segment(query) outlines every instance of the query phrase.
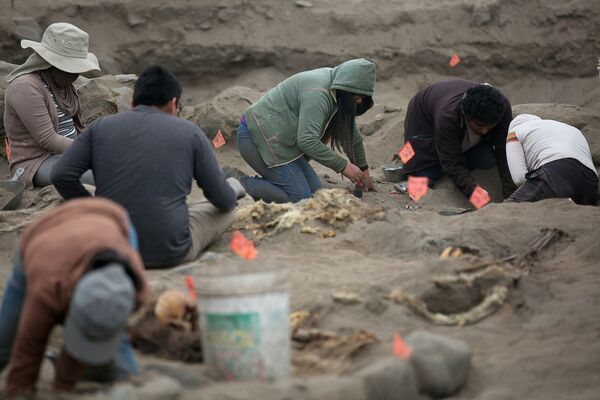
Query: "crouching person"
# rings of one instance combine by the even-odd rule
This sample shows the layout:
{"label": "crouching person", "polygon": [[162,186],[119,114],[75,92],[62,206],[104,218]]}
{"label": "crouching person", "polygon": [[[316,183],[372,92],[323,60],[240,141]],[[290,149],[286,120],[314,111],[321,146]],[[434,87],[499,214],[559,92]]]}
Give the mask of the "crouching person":
{"label": "crouching person", "polygon": [[598,187],[598,175],[594,167],[589,146],[583,134],[576,128],[560,122],[551,120],[544,120],[537,116],[528,114],[521,114],[511,122],[506,147],[507,159],[513,181],[520,187],[505,201],[512,202],[532,202],[550,198],[570,198],[576,203],[586,205],[594,205],[596,201],[596,195]]}
{"label": "crouching person", "polygon": [[49,336],[55,325],[64,324],[64,346],[56,364],[54,391],[70,391],[84,373],[87,366],[99,366],[110,379],[121,379],[138,372],[133,351],[124,330],[130,314],[147,298],[147,286],[142,261],[136,250],[136,235],[123,208],[106,199],[82,199],[68,202],[47,213],[29,225],[21,236],[15,251],[12,271],[8,280],[0,309],[0,370],[9,365],[5,391],[5,397],[31,395],[34,391]]}

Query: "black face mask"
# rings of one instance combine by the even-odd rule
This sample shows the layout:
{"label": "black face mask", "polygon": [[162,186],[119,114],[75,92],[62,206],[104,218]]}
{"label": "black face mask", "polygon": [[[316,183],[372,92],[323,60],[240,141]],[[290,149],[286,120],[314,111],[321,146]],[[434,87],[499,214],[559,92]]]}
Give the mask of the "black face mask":
{"label": "black face mask", "polygon": [[62,87],[67,86],[73,83],[80,75],[75,73],[70,73],[60,70],[56,68],[51,68],[49,72],[53,80],[57,85]]}

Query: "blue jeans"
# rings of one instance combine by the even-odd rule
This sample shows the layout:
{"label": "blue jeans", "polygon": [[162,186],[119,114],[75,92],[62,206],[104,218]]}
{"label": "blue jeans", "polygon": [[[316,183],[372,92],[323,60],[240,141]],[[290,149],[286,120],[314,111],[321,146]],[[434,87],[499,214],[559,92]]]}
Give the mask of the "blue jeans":
{"label": "blue jeans", "polygon": [[242,157],[261,177],[242,177],[241,182],[247,192],[256,200],[261,199],[267,202],[283,203],[290,202],[296,202],[306,198],[310,198],[322,186],[318,176],[305,158],[301,157],[285,165],[269,168],[262,159],[246,125],[241,123],[237,132],[237,145]]}
{"label": "blue jeans", "polygon": [[[0,372],[4,369],[9,362],[12,347],[19,323],[20,315],[26,292],[26,278],[21,264],[18,243],[14,251],[13,267],[8,279],[0,308]],[[134,352],[124,330],[123,337],[113,361],[104,366],[98,366],[88,367],[84,376],[96,381],[106,381],[126,378],[128,376],[139,372],[136,362]],[[131,245],[137,245],[137,234],[130,223],[129,237]]]}

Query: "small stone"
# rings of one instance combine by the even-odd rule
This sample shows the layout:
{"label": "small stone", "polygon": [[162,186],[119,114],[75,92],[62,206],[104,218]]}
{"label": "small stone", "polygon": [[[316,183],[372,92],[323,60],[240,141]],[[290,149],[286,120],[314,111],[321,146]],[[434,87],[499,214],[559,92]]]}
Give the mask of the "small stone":
{"label": "small stone", "polygon": [[297,0],[296,2],[295,0],[295,5],[300,8],[311,8],[314,6],[312,2],[307,0]]}
{"label": "small stone", "polygon": [[212,28],[212,24],[211,23],[207,21],[208,22],[202,22],[204,23],[200,24],[200,29],[206,31],[211,29]]}
{"label": "small stone", "polygon": [[401,108],[397,106],[388,105],[384,105],[384,112],[387,113],[391,113],[400,112],[401,110]]}
{"label": "small stone", "polygon": [[377,114],[375,117],[375,121],[379,121],[377,122],[383,121],[384,117],[382,114]]}
{"label": "small stone", "polygon": [[440,335],[433,334],[422,330],[418,330],[410,334],[405,341],[413,350],[410,359],[410,363],[414,369],[421,392],[437,397],[446,397],[455,394],[465,385],[471,362],[472,352],[467,344],[463,341]]}
{"label": "small stone", "polygon": [[113,387],[108,394],[108,400],[137,400],[139,397],[134,386],[128,383],[120,384]]}
{"label": "small stone", "polygon": [[265,18],[268,20],[273,20],[275,18],[275,14],[273,10],[269,9],[265,14]]}
{"label": "small stone", "polygon": [[387,309],[388,305],[380,299],[378,298],[371,298],[366,301],[364,305],[365,309],[372,313],[376,315],[380,315],[384,313]]}
{"label": "small stone", "polygon": [[181,385],[176,380],[162,376],[151,380],[138,389],[138,398],[146,400],[175,400],[180,397],[182,389]]}
{"label": "small stone", "polygon": [[398,399],[407,400],[416,400],[420,399],[417,383],[412,369],[408,363],[397,358],[390,356],[380,360],[359,371],[356,376],[362,379],[368,400],[394,400]]}
{"label": "small stone", "polygon": [[225,8],[220,10],[219,10],[217,14],[217,18],[220,22],[224,23],[229,22],[230,18],[230,12]]}
{"label": "small stone", "polygon": [[313,377],[305,381],[305,395],[302,397],[307,400],[335,400],[339,399],[348,400],[367,400],[366,394],[363,387],[363,383],[359,380],[353,379],[349,377],[326,376],[322,377]]}

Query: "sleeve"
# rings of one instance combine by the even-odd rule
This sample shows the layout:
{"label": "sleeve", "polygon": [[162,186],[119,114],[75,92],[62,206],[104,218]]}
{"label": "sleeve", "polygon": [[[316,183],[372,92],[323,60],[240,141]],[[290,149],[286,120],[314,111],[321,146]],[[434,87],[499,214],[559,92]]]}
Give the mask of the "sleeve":
{"label": "sleeve", "polygon": [[19,117],[25,127],[39,146],[55,154],[62,154],[71,146],[73,140],[62,136],[57,133],[51,119],[44,99],[45,95],[37,88],[28,82],[17,81],[10,85],[6,94],[6,98],[10,105]]}
{"label": "sleeve", "polygon": [[330,108],[328,104],[327,94],[320,91],[307,91],[302,96],[300,102],[300,108],[298,118],[297,143],[301,151],[310,158],[335,171],[340,172],[345,168],[347,161],[327,145],[321,141],[321,135],[327,124],[330,112]]}
{"label": "sleeve", "polygon": [[459,137],[458,132],[460,128],[453,118],[445,117],[441,117],[436,121],[434,130],[436,151],[443,169],[448,175],[454,184],[467,199],[471,195],[477,184],[467,167],[465,158],[462,149],[462,142]]}
{"label": "sleeve", "polygon": [[517,136],[516,132],[510,132],[507,138],[506,149],[506,156],[508,165],[513,182],[518,186],[521,186],[526,180],[525,176],[528,171],[523,147]]}
{"label": "sleeve", "polygon": [[362,137],[359,130],[357,125],[355,123],[354,134],[354,139],[353,139],[355,163],[362,170],[368,168],[368,163],[366,158],[366,154],[364,148]]}
{"label": "sleeve", "polygon": [[507,160],[506,145],[507,135],[509,126],[512,119],[512,111],[510,103],[506,101],[507,110],[502,119],[489,133],[492,137],[495,152],[495,156],[498,168],[498,172],[502,186],[503,196],[506,200],[517,188],[511,176]]}
{"label": "sleeve", "polygon": [[26,296],[16,338],[12,352],[10,365],[7,377],[5,393],[8,398],[20,395],[24,396],[34,394],[41,364],[50,332],[57,322],[53,312],[30,295]]}
{"label": "sleeve", "polygon": [[54,387],[54,391],[69,391],[73,389],[76,384],[81,378],[86,369],[86,365],[78,361],[70,355],[63,349],[59,357],[56,368]]}
{"label": "sleeve", "polygon": [[51,175],[51,180],[59,193],[67,200],[80,197],[88,197],[92,195],[85,189],[80,180],[83,173],[92,167],[92,136],[96,122],[95,121],[75,140],[73,144],[61,157],[52,170]]}
{"label": "sleeve", "polygon": [[214,150],[206,136],[199,128],[195,127],[196,131],[193,138],[194,178],[199,186],[203,191],[206,198],[217,208],[223,211],[230,211],[235,208],[237,197],[235,192],[226,181],[226,178],[218,163]]}

